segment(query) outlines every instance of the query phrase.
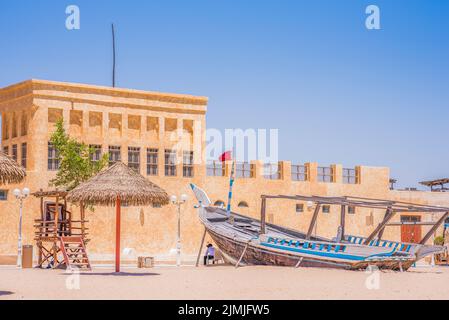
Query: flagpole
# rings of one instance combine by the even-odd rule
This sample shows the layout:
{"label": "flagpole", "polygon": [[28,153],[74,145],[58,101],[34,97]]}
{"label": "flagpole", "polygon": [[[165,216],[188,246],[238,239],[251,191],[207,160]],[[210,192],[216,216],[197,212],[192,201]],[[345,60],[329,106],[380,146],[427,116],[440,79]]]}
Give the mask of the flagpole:
{"label": "flagpole", "polygon": [[229,191],[228,195],[227,214],[227,218],[230,219],[231,217],[231,209],[232,191],[234,182],[235,168],[235,159],[233,159],[232,162],[232,166],[230,178]]}

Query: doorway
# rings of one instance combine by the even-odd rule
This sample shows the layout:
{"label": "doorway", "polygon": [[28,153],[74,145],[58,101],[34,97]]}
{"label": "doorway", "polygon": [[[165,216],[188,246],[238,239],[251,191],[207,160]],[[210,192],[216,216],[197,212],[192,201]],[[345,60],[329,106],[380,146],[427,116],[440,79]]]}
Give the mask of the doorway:
{"label": "doorway", "polygon": [[[411,224],[402,224],[401,227],[401,242],[414,243],[419,243],[421,240],[422,234],[421,225]],[[401,222],[410,223],[417,223],[421,222],[421,217],[419,216],[411,216],[403,215],[405,216],[401,216]]]}

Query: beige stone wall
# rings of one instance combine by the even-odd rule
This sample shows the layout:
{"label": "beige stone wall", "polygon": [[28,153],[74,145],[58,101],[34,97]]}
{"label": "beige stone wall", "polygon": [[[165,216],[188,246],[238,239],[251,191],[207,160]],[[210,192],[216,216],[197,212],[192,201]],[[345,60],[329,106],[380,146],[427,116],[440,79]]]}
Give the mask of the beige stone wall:
{"label": "beige stone wall", "polygon": [[[7,121],[8,139],[2,139],[2,147],[27,143],[27,178],[20,186],[10,185],[0,187],[9,190],[8,201],[0,201],[0,255],[15,255],[17,247],[18,206],[12,194],[14,188],[27,186],[33,191],[47,189],[56,172],[47,170],[47,144],[56,120],[62,116],[67,130],[74,137],[89,144],[102,146],[102,152],[108,152],[108,146],[121,146],[121,156],[124,163],[128,162],[128,147],[140,147],[140,172],[146,177],[146,148],[159,148],[159,174],[148,178],[172,194],[187,193],[189,200],[182,210],[182,242],[184,258],[190,260],[195,257],[203,230],[193,206],[195,202],[188,184],[194,183],[207,190],[212,201],[227,201],[230,167],[228,163],[225,177],[207,177],[204,160],[205,139],[207,99],[203,97],[159,93],[32,80],[0,90],[0,112]],[[233,209],[246,215],[258,217],[260,209],[260,195],[265,194],[340,196],[353,196],[397,200],[449,206],[449,194],[421,192],[389,191],[389,168],[360,166],[356,168],[359,181],[355,184],[343,184],[343,165],[331,165],[333,172],[332,182],[317,182],[318,163],[306,163],[308,181],[293,181],[291,175],[291,162],[280,162],[281,176],[280,180],[268,180],[263,175],[263,164],[255,160],[253,178],[237,179],[234,188]],[[150,255],[172,260],[176,239],[177,214],[175,206],[169,205],[162,208],[144,207],[125,207],[122,212],[122,248],[132,248],[136,255]],[[96,207],[94,212],[87,212],[90,243],[87,248],[93,260],[112,260],[114,249],[114,208]],[[297,214],[295,201],[269,200],[267,209],[268,221],[295,229],[306,230],[313,212],[304,203],[304,212]],[[351,234],[368,235],[383,218],[384,211],[357,208],[356,214],[347,214],[346,231]],[[193,150],[197,164],[194,168],[194,178],[182,178],[182,161],[177,164],[177,177],[166,177],[164,173],[164,149],[177,148],[178,159],[182,159],[182,151]],[[24,244],[33,244],[33,220],[39,218],[39,201],[31,196],[24,203]],[[317,234],[329,237],[336,236],[341,208],[332,207],[329,214],[320,214],[316,229]],[[394,240],[400,240],[399,228],[387,227],[385,237]],[[22,115],[27,116],[25,135],[21,132]],[[18,134],[13,134],[13,121],[15,117]],[[76,217],[79,213],[77,206],[70,206]],[[238,208],[239,202],[246,202],[248,207]],[[18,161],[22,157],[19,146]],[[135,258],[123,256],[125,260]]]}

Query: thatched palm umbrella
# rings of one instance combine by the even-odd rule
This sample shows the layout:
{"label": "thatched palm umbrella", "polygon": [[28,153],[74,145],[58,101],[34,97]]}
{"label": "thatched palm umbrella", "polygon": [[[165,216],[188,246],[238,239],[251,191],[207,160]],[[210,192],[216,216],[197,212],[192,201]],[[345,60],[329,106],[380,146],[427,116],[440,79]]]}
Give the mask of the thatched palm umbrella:
{"label": "thatched palm umbrella", "polygon": [[144,177],[121,162],[117,163],[78,186],[68,193],[67,200],[78,203],[93,205],[116,206],[116,259],[115,257],[116,272],[120,272],[120,229],[121,203],[123,202],[129,205],[136,206],[153,204],[160,205],[164,205],[168,204],[169,200],[168,194],[162,189],[148,180]]}
{"label": "thatched palm umbrella", "polygon": [[26,174],[25,169],[19,165],[16,161],[7,155],[0,151],[0,184],[19,183],[25,178]]}

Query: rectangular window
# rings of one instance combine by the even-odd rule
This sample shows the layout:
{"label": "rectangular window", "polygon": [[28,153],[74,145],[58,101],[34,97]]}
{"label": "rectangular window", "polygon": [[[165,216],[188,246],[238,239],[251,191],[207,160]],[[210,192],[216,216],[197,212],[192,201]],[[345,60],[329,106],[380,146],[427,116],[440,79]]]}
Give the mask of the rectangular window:
{"label": "rectangular window", "polygon": [[17,117],[16,113],[13,113],[12,122],[12,138],[14,138],[18,136],[17,123]]}
{"label": "rectangular window", "polygon": [[121,147],[119,146],[109,146],[108,150],[109,152],[109,165],[111,166],[117,162],[120,162],[121,160]]}
{"label": "rectangular window", "polygon": [[291,168],[291,173],[292,177],[291,177],[293,181],[308,181],[308,171],[307,169],[308,167],[304,165],[292,165]]}
{"label": "rectangular window", "polygon": [[322,208],[322,212],[328,214],[326,213],[330,213],[330,205],[323,205]]}
{"label": "rectangular window", "polygon": [[63,111],[62,109],[50,108],[48,110],[48,122],[51,123],[55,123],[59,120],[63,118]]}
{"label": "rectangular window", "polygon": [[0,201],[7,201],[7,197],[8,191],[6,190],[0,190]]}
{"label": "rectangular window", "polygon": [[22,143],[21,148],[21,164],[23,168],[26,168],[27,166],[27,143]]}
{"label": "rectangular window", "polygon": [[12,155],[11,155],[13,159],[17,162],[18,158],[18,152],[17,145],[15,144],[13,145],[12,146]]}
{"label": "rectangular window", "polygon": [[138,147],[128,147],[128,167],[133,169],[137,172],[140,172],[140,148]]}
{"label": "rectangular window", "polygon": [[166,148],[164,157],[165,163],[165,176],[175,176],[177,175],[176,170],[176,151],[174,150],[167,149]]}
{"label": "rectangular window", "polygon": [[9,116],[7,114],[3,114],[2,117],[2,132],[3,130],[2,139],[4,140],[8,140],[9,138]]}
{"label": "rectangular window", "polygon": [[354,206],[348,206],[348,214],[355,214],[356,212],[356,207]]}
{"label": "rectangular window", "polygon": [[26,136],[28,132],[28,118],[27,113],[23,112],[21,118],[21,136]]}
{"label": "rectangular window", "polygon": [[357,184],[358,182],[358,170],[354,169],[343,168],[343,183],[346,184]]}
{"label": "rectangular window", "polygon": [[317,177],[319,182],[332,182],[335,180],[333,179],[334,175],[333,168],[331,167],[318,167],[317,170]]}
{"label": "rectangular window", "polygon": [[156,176],[158,175],[158,149],[152,148],[147,148],[147,175]]}
{"label": "rectangular window", "polygon": [[267,163],[265,164],[264,165],[264,178],[266,179],[273,180],[277,180],[281,179],[281,166],[277,163],[273,164],[271,163]]}
{"label": "rectangular window", "polygon": [[191,151],[184,151],[183,154],[183,176],[186,177],[192,177],[194,176],[193,157],[194,153]]}
{"label": "rectangular window", "polygon": [[299,203],[297,204],[296,205],[296,211],[297,213],[301,213],[304,212],[304,204]]}
{"label": "rectangular window", "polygon": [[91,145],[89,146],[93,152],[90,156],[92,162],[98,162],[101,160],[102,154],[102,146],[100,145]]}
{"label": "rectangular window", "polygon": [[59,168],[59,157],[58,153],[56,149],[51,142],[48,142],[48,170],[53,171],[58,170]]}
{"label": "rectangular window", "polygon": [[239,178],[253,178],[254,176],[254,167],[252,164],[244,162],[245,163],[237,163],[236,166],[236,177]]}
{"label": "rectangular window", "polygon": [[225,176],[225,165],[220,161],[212,161],[207,163],[207,176]]}
{"label": "rectangular window", "polygon": [[6,146],[4,147],[3,148],[3,153],[7,155],[9,154],[9,148],[10,147]]}

